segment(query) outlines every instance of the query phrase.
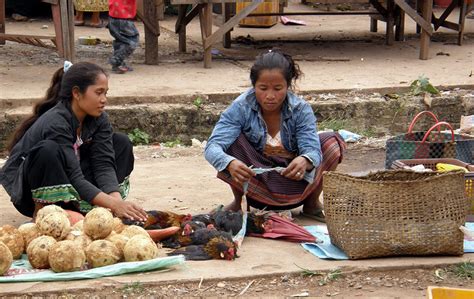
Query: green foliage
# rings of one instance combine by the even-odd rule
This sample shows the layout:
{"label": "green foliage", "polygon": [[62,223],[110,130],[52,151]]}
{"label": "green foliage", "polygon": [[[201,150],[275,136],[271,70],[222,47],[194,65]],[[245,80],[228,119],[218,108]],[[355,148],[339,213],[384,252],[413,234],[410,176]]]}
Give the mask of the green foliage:
{"label": "green foliage", "polygon": [[203,101],[201,97],[198,97],[193,101],[193,105],[197,107],[199,110],[202,107]]}
{"label": "green foliage", "polygon": [[165,142],[162,145],[165,147],[172,148],[178,146],[178,145],[182,145],[182,143],[180,139],[175,139],[177,140],[173,140]]}
{"label": "green foliage", "polygon": [[429,78],[428,78],[423,75],[421,75],[415,80],[411,83],[410,87],[411,91],[414,95],[418,95],[423,93],[438,94],[439,94],[439,91],[429,82]]}
{"label": "green foliage", "polygon": [[133,132],[128,133],[128,136],[133,145],[144,145],[149,144],[150,135],[145,132],[137,128],[136,128],[131,131]]}
{"label": "green foliage", "polygon": [[466,262],[452,266],[449,270],[453,273],[458,277],[461,278],[470,279],[474,279],[474,263],[470,262]]}
{"label": "green foliage", "polygon": [[144,292],[145,291],[144,287],[142,283],[138,281],[127,284],[126,283],[122,289],[121,288],[122,293],[132,295],[136,294],[140,294]]}
{"label": "green foliage", "polygon": [[320,121],[318,125],[320,130],[327,129],[332,129],[333,131],[337,131],[341,129],[345,129],[348,130],[348,122],[347,120],[337,119],[328,119],[326,120]]}
{"label": "green foliage", "polygon": [[324,272],[314,271],[301,267],[295,264],[298,268],[302,269],[301,275],[305,277],[309,277],[310,278],[314,276],[321,276],[319,283],[320,286],[325,285],[329,282],[334,281],[344,276],[340,269],[336,269],[332,270],[327,273]]}

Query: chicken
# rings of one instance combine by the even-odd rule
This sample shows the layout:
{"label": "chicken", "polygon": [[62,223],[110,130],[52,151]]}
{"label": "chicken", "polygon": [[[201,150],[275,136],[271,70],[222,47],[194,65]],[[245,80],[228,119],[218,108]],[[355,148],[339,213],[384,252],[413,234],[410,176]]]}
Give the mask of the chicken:
{"label": "chicken", "polygon": [[246,235],[257,234],[262,234],[265,232],[264,227],[265,219],[265,215],[263,214],[248,213],[246,229]]}
{"label": "chicken", "polygon": [[197,230],[207,227],[205,224],[199,221],[187,221],[182,224],[180,230],[175,234],[167,239],[162,241],[162,246],[169,248],[178,248],[186,245],[191,243],[189,236]]}
{"label": "chicken", "polygon": [[210,239],[206,244],[200,245],[192,245],[180,248],[168,254],[169,255],[184,255],[187,260],[205,260],[216,259],[233,260],[237,257],[237,247],[235,243],[222,236],[218,236]]}
{"label": "chicken", "polygon": [[151,210],[147,212],[148,218],[144,224],[144,228],[146,229],[149,227],[156,227],[157,225],[161,228],[165,228],[173,226],[181,227],[184,222],[191,220],[192,216],[189,214],[185,215],[181,214],[177,214],[172,212],[166,211]]}
{"label": "chicken", "polygon": [[212,224],[205,228],[201,228],[193,232],[187,236],[183,236],[180,240],[181,246],[198,245],[203,245],[209,242],[209,240],[213,238],[220,237],[229,241],[232,242],[232,236],[229,232],[219,231],[214,228]]}
{"label": "chicken", "polygon": [[231,233],[232,235],[236,235],[241,229],[243,224],[243,216],[242,211],[235,212],[231,211],[225,211],[221,210],[216,212],[212,215],[213,223],[217,230],[220,230]]}

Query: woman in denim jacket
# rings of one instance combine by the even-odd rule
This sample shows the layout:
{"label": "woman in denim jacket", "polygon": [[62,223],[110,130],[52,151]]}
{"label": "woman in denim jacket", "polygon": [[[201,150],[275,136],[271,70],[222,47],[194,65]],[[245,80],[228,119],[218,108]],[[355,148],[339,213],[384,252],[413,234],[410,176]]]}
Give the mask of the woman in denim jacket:
{"label": "woman in denim jacket", "polygon": [[[259,56],[251,69],[250,76],[253,87],[239,96],[222,114],[214,129],[205,149],[205,156],[208,162],[214,166],[218,172],[218,177],[229,184],[234,195],[234,201],[225,208],[234,211],[241,209],[241,200],[244,193],[250,206],[262,209],[290,209],[303,205],[302,214],[324,222],[324,216],[319,198],[322,190],[322,171],[334,170],[341,161],[345,144],[341,137],[336,133],[317,133],[316,119],[310,105],[289,90],[301,75],[300,69],[290,56],[277,51],[271,51]],[[273,168],[280,167],[273,171],[256,174],[252,168]]]}

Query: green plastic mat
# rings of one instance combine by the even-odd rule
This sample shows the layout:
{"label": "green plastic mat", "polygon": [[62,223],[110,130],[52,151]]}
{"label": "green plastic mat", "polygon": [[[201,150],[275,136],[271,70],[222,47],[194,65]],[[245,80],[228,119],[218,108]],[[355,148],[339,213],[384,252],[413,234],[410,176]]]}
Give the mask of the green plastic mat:
{"label": "green plastic mat", "polygon": [[0,283],[4,282],[29,282],[52,281],[64,281],[73,280],[90,279],[111,276],[115,276],[128,273],[141,272],[157,270],[177,265],[184,264],[185,260],[183,255],[158,258],[146,261],[136,262],[123,262],[112,265],[96,268],[88,269],[80,271],[70,272],[56,273],[51,270],[43,270],[33,269],[28,260],[26,255],[23,255],[21,259],[14,261],[11,267],[4,276],[0,276]]}

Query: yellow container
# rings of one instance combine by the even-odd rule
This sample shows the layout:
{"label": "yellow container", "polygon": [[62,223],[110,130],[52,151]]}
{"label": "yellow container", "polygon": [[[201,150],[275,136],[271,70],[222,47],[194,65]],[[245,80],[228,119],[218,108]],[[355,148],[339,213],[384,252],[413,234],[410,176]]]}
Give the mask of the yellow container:
{"label": "yellow container", "polygon": [[429,286],[428,289],[428,299],[470,299],[474,298],[474,290],[464,289],[453,288],[443,287],[437,287]]}
{"label": "yellow container", "polygon": [[[270,27],[276,24],[279,20],[279,16],[262,16],[258,17],[247,17],[240,21],[239,25],[243,26],[252,27]],[[279,0],[272,0],[268,1],[266,0],[258,6],[252,13],[279,13]],[[236,1],[236,12],[238,13],[246,7],[251,4],[252,1]]]}

